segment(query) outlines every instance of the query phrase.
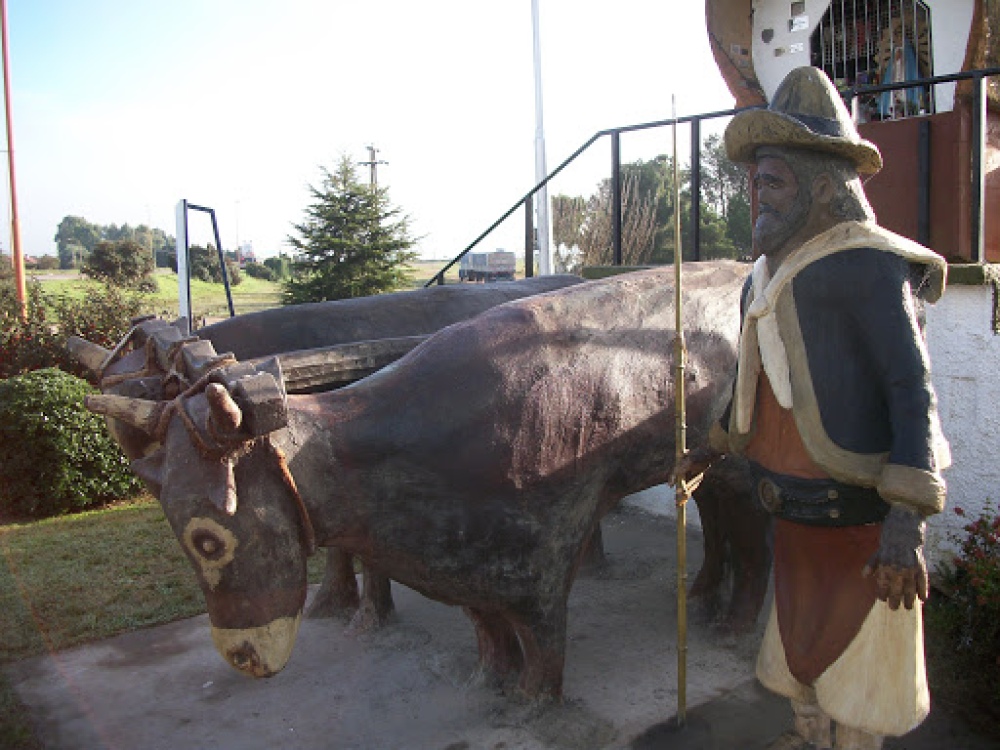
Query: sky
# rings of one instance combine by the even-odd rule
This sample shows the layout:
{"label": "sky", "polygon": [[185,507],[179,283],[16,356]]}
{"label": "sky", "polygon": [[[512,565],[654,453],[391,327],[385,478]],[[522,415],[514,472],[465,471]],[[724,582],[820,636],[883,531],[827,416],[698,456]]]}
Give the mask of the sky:
{"label": "sky", "polygon": [[[26,256],[55,252],[54,234],[62,217],[75,214],[95,224],[148,224],[175,235],[175,207],[180,199],[215,209],[224,248],[251,241],[259,258],[288,249],[287,238],[311,201],[309,190],[344,155],[359,163],[367,160],[369,143],[378,148],[378,182],[410,220],[417,250],[426,258],[454,257],[534,186],[536,123],[530,0],[284,0],[280,3],[255,0],[8,0],[14,150],[22,247]],[[545,146],[551,171],[598,130],[670,118],[673,96],[679,115],[727,109],[734,105],[708,49],[703,2],[687,0],[538,0]],[[551,186],[550,194],[589,195],[610,172],[610,142],[605,137]],[[648,158],[671,149],[669,129],[622,138],[622,159]],[[519,210],[481,247],[523,250],[524,216]],[[191,242],[203,244],[212,239],[206,215],[191,217]],[[0,247],[10,253],[9,231],[0,233]],[[0,193],[9,196],[7,179],[0,178]],[[2,219],[9,225],[9,199]]]}

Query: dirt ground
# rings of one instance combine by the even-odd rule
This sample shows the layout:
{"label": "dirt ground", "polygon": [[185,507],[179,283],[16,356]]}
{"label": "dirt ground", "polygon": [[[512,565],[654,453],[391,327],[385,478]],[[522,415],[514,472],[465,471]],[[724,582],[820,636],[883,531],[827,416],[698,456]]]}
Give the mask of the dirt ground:
{"label": "dirt ground", "polygon": [[[7,674],[27,706],[47,750],[172,750],[176,748],[336,750],[603,750],[612,748],[694,750],[760,750],[791,725],[788,704],[767,694],[753,681],[753,664],[760,631],[737,641],[716,636],[693,602],[688,643],[688,722],[679,730],[672,721],[677,709],[675,525],[672,520],[628,505],[604,521],[607,567],[578,579],[571,596],[563,702],[534,704],[519,695],[513,685],[495,685],[476,675],[476,646],[472,627],[459,609],[438,604],[394,583],[396,618],[380,632],[351,637],[337,620],[304,620],[290,664],[276,677],[254,682],[225,665],[211,643],[206,615],[8,666]],[[996,747],[964,734],[946,718],[926,723],[921,736],[886,743],[893,750]],[[689,530],[689,568],[692,578],[702,559],[701,531]]]}

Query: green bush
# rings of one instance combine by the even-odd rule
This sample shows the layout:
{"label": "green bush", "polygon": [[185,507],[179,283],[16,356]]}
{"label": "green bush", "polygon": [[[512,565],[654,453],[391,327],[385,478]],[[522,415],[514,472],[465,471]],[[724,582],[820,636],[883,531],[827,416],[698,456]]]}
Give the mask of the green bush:
{"label": "green bush", "polygon": [[46,270],[54,270],[59,268],[59,261],[57,256],[53,255],[42,255],[32,260],[25,259],[25,265],[27,269]]}
{"label": "green bush", "polygon": [[[188,252],[190,278],[199,280],[209,283],[223,283],[222,273],[217,250],[210,243],[207,247],[196,245],[190,245]],[[226,260],[226,267],[230,285],[235,286],[240,284],[242,280],[239,264],[231,260]],[[172,269],[177,273],[176,260]]]}
{"label": "green bush", "polygon": [[52,367],[0,381],[0,507],[5,515],[40,518],[81,510],[136,495],[141,486],[130,470],[128,461],[109,434],[102,418],[87,411],[83,405],[83,397],[94,390],[83,380]]}
{"label": "green bush", "polygon": [[0,379],[43,368],[57,366],[68,363],[68,355],[63,342],[55,332],[54,320],[50,320],[46,311],[45,297],[38,282],[34,281],[27,283],[27,317],[22,318],[14,284],[0,280]]}
{"label": "green bush", "polygon": [[96,280],[104,281],[128,288],[136,288],[151,281],[154,268],[154,260],[149,250],[133,240],[99,241],[82,265],[81,273]]}
{"label": "green bush", "polygon": [[249,277],[274,282],[278,281],[278,276],[276,272],[269,267],[263,264],[254,262],[247,262],[243,270]]}
{"label": "green bush", "polygon": [[62,340],[71,335],[75,335],[107,348],[113,348],[131,328],[131,321],[145,311],[149,311],[149,302],[142,292],[125,290],[113,284],[94,283],[87,286],[82,298],[63,296],[51,298],[49,302],[54,310]]}
{"label": "green bush", "polygon": [[126,292],[109,284],[90,283],[82,298],[46,295],[38,282],[28,282],[28,319],[22,319],[13,284],[0,281],[0,379],[48,367],[55,367],[84,376],[88,374],[70,357],[66,347],[66,337],[76,335],[108,348],[113,348],[129,329],[131,322],[148,304],[144,296],[136,292]]}

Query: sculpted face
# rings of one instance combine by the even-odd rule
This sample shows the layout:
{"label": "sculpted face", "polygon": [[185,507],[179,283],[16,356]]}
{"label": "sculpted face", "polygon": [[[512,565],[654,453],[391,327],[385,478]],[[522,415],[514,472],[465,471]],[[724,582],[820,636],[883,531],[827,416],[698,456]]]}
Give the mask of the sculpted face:
{"label": "sculpted face", "polygon": [[758,160],[754,186],[758,199],[759,213],[753,231],[754,246],[762,255],[773,256],[785,249],[791,239],[805,227],[811,208],[810,191],[799,185],[797,178],[785,161],[776,157],[764,156]]}
{"label": "sculpted face", "polygon": [[[179,417],[172,418],[164,443],[153,453],[132,463],[134,470],[154,488],[170,524],[193,567],[203,592],[212,625],[212,637],[218,651],[234,668],[251,677],[269,677],[282,669],[290,658],[306,594],[306,554],[302,546],[300,519],[266,447],[258,443],[234,461],[232,470],[223,462],[202,456],[192,441],[192,436]],[[203,394],[189,401],[189,413],[195,425],[205,425],[208,408]],[[224,499],[231,487],[239,500],[230,507]]]}

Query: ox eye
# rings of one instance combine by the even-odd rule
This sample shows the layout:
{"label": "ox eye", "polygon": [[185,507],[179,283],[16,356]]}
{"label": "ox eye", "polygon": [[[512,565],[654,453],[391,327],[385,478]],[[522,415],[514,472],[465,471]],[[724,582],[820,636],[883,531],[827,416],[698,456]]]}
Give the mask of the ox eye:
{"label": "ox eye", "polygon": [[208,560],[215,560],[221,558],[225,552],[225,545],[224,541],[214,534],[204,529],[199,529],[192,534],[191,541],[195,549]]}

